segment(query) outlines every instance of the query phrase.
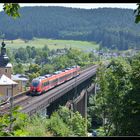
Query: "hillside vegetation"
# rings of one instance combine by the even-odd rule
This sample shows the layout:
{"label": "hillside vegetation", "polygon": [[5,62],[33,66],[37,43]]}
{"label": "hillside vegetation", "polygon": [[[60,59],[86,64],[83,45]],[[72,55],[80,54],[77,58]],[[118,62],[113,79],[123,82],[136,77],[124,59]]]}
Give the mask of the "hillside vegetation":
{"label": "hillside vegetation", "polygon": [[0,13],[0,33],[5,35],[5,39],[16,39],[20,38],[29,40],[35,38],[33,37],[40,38],[45,38],[71,40],[77,40],[94,41],[98,43],[102,46],[107,48],[123,50],[130,48],[138,48],[140,41],[140,26],[134,22],[135,20],[134,11],[129,9],[108,8],[88,9],[64,8],[66,7],[25,7],[20,9],[21,18],[15,20],[9,17],[3,12]]}

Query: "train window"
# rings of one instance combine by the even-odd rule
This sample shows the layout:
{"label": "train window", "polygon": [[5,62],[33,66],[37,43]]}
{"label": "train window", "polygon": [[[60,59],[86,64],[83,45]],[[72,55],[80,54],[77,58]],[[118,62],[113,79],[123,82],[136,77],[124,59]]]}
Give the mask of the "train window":
{"label": "train window", "polygon": [[78,73],[76,72],[72,73],[75,75]]}
{"label": "train window", "polygon": [[46,82],[42,84],[44,88],[45,85],[46,86]]}
{"label": "train window", "polygon": [[56,83],[57,81],[57,79],[50,81],[50,83]]}
{"label": "train window", "polygon": [[33,80],[32,82],[32,86],[37,87],[39,85],[39,81],[37,80]]}
{"label": "train window", "polygon": [[71,73],[66,76],[70,77],[71,75]]}
{"label": "train window", "polygon": [[63,76],[59,79],[61,80],[65,78],[65,76]]}
{"label": "train window", "polygon": [[44,86],[46,86],[50,83],[46,82],[45,81]]}
{"label": "train window", "polygon": [[60,77],[59,80],[61,81],[63,78],[64,77]]}

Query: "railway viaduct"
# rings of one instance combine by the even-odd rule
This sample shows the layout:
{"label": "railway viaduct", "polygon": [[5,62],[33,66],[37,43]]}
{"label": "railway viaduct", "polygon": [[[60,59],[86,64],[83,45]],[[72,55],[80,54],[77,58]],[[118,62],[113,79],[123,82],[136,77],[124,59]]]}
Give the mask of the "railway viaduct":
{"label": "railway viaduct", "polygon": [[[53,111],[58,108],[59,105],[65,105],[74,110],[75,111],[79,111],[85,118],[86,114],[86,107],[87,101],[89,94],[93,93],[94,89],[94,85],[92,80],[94,76],[95,77],[98,66],[99,65],[93,65],[95,66],[91,66],[81,71],[80,75],[54,88],[40,96],[36,96],[32,97],[31,96],[27,96],[27,93],[17,94],[19,95],[15,96],[11,95],[10,100],[11,105],[7,105],[7,101],[5,105],[1,111],[1,107],[2,107],[0,104],[0,114],[6,113],[6,109],[7,111],[14,106],[18,105],[22,107],[22,112],[27,113],[30,115],[32,115],[36,113],[38,113],[42,115],[46,115],[50,116]],[[5,44],[4,46],[4,41],[3,43],[4,47],[3,45],[2,51],[3,51]],[[6,49],[5,47],[4,54],[6,53]],[[7,64],[8,61],[5,60]],[[13,89],[12,88],[12,92],[13,94]]]}
{"label": "railway viaduct", "polygon": [[[30,115],[31,116],[34,114],[38,113],[39,114],[42,116],[49,116],[60,106],[58,105],[66,106],[75,111],[79,111],[83,117],[86,117],[87,101],[90,94],[94,93],[94,88],[93,79],[96,75],[96,70],[97,72],[98,65],[94,65],[82,70],[80,75],[56,87],[48,91],[40,96],[31,96],[26,93],[20,94],[17,96],[12,97],[13,101],[12,106],[14,106],[18,105],[22,107],[22,109],[21,111]],[[8,110],[10,108],[10,104],[5,104],[2,110],[0,108],[0,113],[6,113],[6,106]]]}
{"label": "railway viaduct", "polygon": [[94,92],[94,88],[93,79],[95,77],[98,65],[95,65],[82,71],[80,75],[73,79],[55,88],[40,96],[35,97],[35,99],[28,102],[23,108],[22,112],[27,113],[30,115],[32,115],[36,113],[38,113],[44,116],[46,115],[50,116],[54,110],[56,110],[59,106],[60,105],[65,105],[71,109],[75,111],[79,111],[81,114],[81,115],[85,117],[86,115],[86,110],[87,98],[90,94]]}

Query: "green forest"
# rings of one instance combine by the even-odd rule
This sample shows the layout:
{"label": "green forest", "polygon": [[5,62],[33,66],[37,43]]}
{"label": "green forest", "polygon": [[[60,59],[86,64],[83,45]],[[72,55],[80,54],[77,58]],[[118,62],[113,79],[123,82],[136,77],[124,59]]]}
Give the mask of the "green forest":
{"label": "green forest", "polygon": [[131,58],[123,59],[121,58],[113,59],[107,68],[104,66],[102,64],[97,73],[96,83],[99,84],[100,90],[98,90],[96,94],[90,97],[89,102],[88,115],[89,113],[89,120],[91,120],[92,124],[92,128],[97,129],[99,133],[97,134],[104,136],[139,136],[140,134],[140,122],[139,124],[140,118],[140,93],[139,95],[140,87],[139,85],[140,81],[140,76],[139,72],[140,68],[140,54],[137,55]]}
{"label": "green forest", "polygon": [[140,26],[134,22],[135,20],[134,11],[129,9],[109,8],[87,9],[70,8],[60,7],[24,7],[19,10],[20,14],[20,18],[14,19],[10,17],[3,12],[0,13],[0,28],[1,26],[0,32],[1,36],[5,35],[5,39],[13,40],[19,38],[27,40],[33,39],[34,37],[39,38],[47,38],[58,39],[75,40],[94,41],[104,47],[112,49],[125,50],[131,48],[139,48],[140,38]]}

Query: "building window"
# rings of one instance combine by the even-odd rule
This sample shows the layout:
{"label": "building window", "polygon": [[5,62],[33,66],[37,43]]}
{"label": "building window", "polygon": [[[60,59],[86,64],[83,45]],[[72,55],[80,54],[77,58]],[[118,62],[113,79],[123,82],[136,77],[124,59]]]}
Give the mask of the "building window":
{"label": "building window", "polygon": [[7,73],[7,69],[5,69],[5,73]]}
{"label": "building window", "polygon": [[7,96],[6,94],[7,98],[9,94],[8,93],[8,87],[7,90]]}
{"label": "building window", "polygon": [[9,97],[11,96],[11,88],[8,87],[7,89],[7,93],[6,96]]}

